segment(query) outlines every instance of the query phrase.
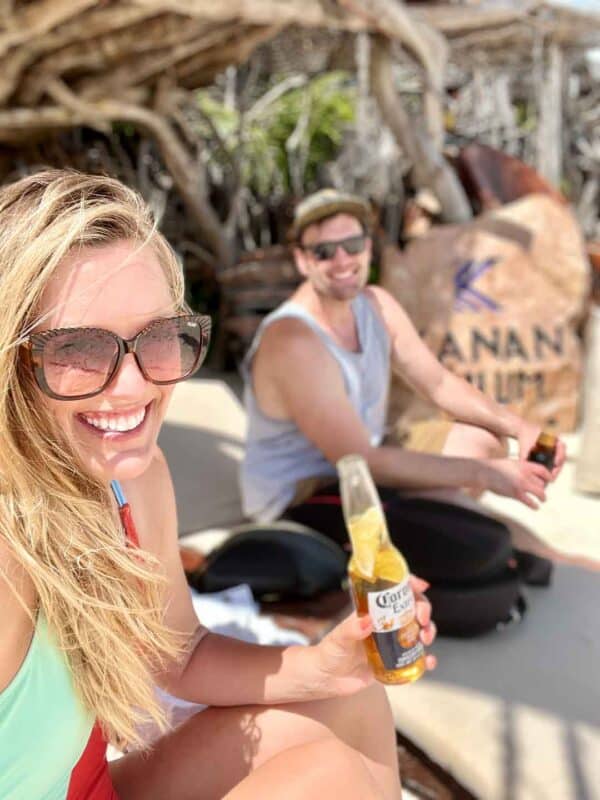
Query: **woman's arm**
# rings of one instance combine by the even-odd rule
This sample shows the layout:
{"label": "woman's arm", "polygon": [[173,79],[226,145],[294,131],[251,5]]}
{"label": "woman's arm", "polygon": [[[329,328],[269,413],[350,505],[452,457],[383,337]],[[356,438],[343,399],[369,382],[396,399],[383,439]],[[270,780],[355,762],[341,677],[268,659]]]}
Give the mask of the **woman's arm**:
{"label": "woman's arm", "polygon": [[[152,551],[161,562],[168,580],[168,592],[165,618],[168,625],[181,634],[188,644],[181,660],[157,677],[157,683],[173,695],[194,702],[216,705],[274,704],[353,693],[374,680],[366,659],[362,640],[371,632],[370,622],[352,615],[334,629],[318,645],[307,646],[270,647],[248,643],[208,632],[200,624],[195,613],[179,554],[174,493],[166,462],[161,454],[153,468],[152,481],[146,481],[146,512],[143,518],[145,531],[139,530],[141,545]],[[418,618],[422,626],[422,641],[430,645],[436,632],[430,621],[430,607],[428,601],[419,594],[417,606]],[[413,578],[415,592],[420,594],[426,587],[425,583]],[[429,655],[428,667],[432,669],[436,661]]]}
{"label": "woman's arm", "polygon": [[[352,614],[336,627],[316,645],[279,647],[256,645],[211,633],[204,636],[194,649],[181,672],[175,675],[164,686],[170,693],[190,701],[219,706],[258,704],[272,705],[353,694],[373,682],[373,673],[367,661],[363,641],[372,631],[370,618]],[[421,626],[421,639],[426,646],[431,644],[435,636],[435,627],[431,621],[431,607],[421,593],[426,584],[413,576],[412,583],[417,600],[417,617]],[[435,668],[435,658],[429,654],[426,659],[427,669]]]}

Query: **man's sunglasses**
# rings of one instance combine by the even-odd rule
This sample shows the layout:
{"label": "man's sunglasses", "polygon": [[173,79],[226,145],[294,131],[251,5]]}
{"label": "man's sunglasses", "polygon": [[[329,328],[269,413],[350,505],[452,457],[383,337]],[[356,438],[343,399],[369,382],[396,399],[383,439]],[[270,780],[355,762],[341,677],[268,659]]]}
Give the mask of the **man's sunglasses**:
{"label": "man's sunglasses", "polygon": [[61,400],[78,400],[92,397],[101,393],[115,377],[126,354],[131,353],[146,380],[159,385],[171,384],[187,378],[200,366],[206,355],[210,339],[211,320],[208,316],[192,314],[154,320],[130,339],[124,339],[111,331],[100,328],[64,328],[30,334],[23,344],[36,381],[41,390],[50,397]]}
{"label": "man's sunglasses", "polygon": [[324,261],[333,259],[339,246],[349,255],[356,255],[363,252],[366,247],[368,238],[365,234],[361,234],[340,240],[320,242],[316,244],[304,246],[304,249],[310,251],[317,261]]}

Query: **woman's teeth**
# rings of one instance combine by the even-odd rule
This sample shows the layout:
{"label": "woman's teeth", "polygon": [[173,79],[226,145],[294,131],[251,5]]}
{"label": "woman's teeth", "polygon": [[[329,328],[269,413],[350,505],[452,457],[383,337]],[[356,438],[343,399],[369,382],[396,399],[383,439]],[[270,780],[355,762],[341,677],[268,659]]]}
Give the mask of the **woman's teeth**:
{"label": "woman's teeth", "polygon": [[83,414],[83,418],[86,422],[94,427],[104,431],[126,432],[135,429],[143,422],[146,412],[145,408],[134,414],[118,416],[113,415],[109,416],[98,415],[90,416]]}

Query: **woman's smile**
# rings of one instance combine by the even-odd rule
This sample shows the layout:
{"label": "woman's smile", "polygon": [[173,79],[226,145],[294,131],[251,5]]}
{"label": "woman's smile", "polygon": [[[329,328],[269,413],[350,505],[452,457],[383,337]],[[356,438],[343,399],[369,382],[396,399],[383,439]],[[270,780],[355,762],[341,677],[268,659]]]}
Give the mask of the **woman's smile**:
{"label": "woman's smile", "polygon": [[85,412],[77,414],[76,418],[93,434],[119,441],[124,441],[144,431],[146,420],[150,413],[152,402],[145,406],[114,412]]}

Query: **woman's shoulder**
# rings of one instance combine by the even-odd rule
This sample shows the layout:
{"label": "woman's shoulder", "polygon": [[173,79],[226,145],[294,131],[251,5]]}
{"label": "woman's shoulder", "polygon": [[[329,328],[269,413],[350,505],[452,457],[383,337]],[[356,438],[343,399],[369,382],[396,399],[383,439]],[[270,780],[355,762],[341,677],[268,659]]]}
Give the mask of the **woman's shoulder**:
{"label": "woman's shoulder", "polygon": [[9,684],[17,673],[25,657],[31,640],[33,629],[32,617],[35,610],[35,591],[31,581],[9,550],[5,543],[0,540],[0,607],[2,611],[0,622],[0,693]]}
{"label": "woman's shoulder", "polygon": [[[19,563],[7,544],[0,535],[0,607],[4,610],[10,610],[13,606],[22,608],[23,604],[33,612],[36,604],[34,586],[26,571]],[[17,594],[23,599],[21,603],[17,598]],[[0,624],[0,632],[2,627]]]}

